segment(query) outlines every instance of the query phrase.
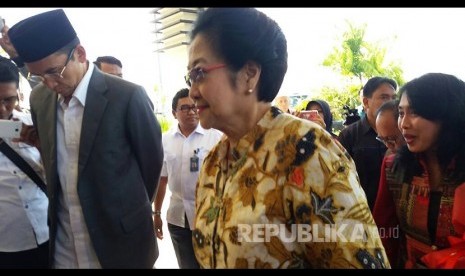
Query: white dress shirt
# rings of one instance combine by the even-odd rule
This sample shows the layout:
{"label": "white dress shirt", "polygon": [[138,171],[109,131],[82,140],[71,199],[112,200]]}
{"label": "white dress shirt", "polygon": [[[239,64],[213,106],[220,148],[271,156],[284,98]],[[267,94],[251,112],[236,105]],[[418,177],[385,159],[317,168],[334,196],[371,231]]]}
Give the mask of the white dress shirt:
{"label": "white dress shirt", "polygon": [[[28,250],[36,248],[49,239],[49,231],[47,223],[47,218],[48,198],[32,180],[6,156],[0,152],[0,252],[15,252]],[[2,139],[23,158],[34,170],[43,179],[45,179],[39,151],[36,148],[23,143],[16,143],[7,138]],[[32,125],[32,121],[29,114],[21,113],[13,110],[13,118],[17,118],[27,125]]]}
{"label": "white dress shirt", "polygon": [[205,130],[199,123],[197,127],[187,138],[182,134],[178,125],[163,135],[164,160],[161,175],[163,177],[168,177],[168,186],[172,194],[167,212],[167,222],[180,227],[185,227],[185,213],[187,216],[190,228],[193,229],[194,223],[193,223],[195,208],[195,192],[199,171],[193,172],[190,171],[190,159],[194,154],[194,150],[199,150],[198,156],[199,160],[199,167],[212,147],[218,143],[222,136],[220,131],[213,129]]}
{"label": "white dress shirt", "polygon": [[101,267],[91,242],[77,192],[78,164],[81,128],[88,86],[94,67],[93,63],[89,63],[89,68],[74,92],[72,97],[68,104],[64,103],[64,98],[60,95],[58,96],[57,115],[57,158],[58,174],[61,186],[58,201],[58,220],[54,259],[54,268],[99,268]]}

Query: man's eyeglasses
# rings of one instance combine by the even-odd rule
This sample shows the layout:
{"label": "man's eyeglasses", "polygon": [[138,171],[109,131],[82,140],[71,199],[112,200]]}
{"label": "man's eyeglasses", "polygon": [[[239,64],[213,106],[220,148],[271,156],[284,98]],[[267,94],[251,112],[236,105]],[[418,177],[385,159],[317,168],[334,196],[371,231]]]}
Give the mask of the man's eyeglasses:
{"label": "man's eyeglasses", "polygon": [[203,79],[208,72],[221,68],[226,67],[226,64],[218,64],[207,67],[197,67],[193,68],[188,72],[184,78],[185,78],[186,84],[191,88],[192,84],[198,82]]}
{"label": "man's eyeglasses", "polygon": [[55,79],[55,80],[64,78],[63,77],[63,74],[66,69],[68,64],[72,57],[75,50],[75,48],[73,48],[68,55],[67,59],[62,69],[56,72],[52,72],[43,74],[44,75],[40,75],[30,74],[29,72],[27,79],[31,81],[38,82],[44,82],[46,78],[51,79]]}
{"label": "man's eyeglasses", "polygon": [[183,112],[187,114],[192,110],[193,111],[195,112],[193,113],[197,113],[197,108],[195,104],[193,105],[181,105],[179,109],[178,110]]}
{"label": "man's eyeglasses", "polygon": [[377,140],[380,142],[381,142],[387,146],[389,145],[394,146],[396,145],[398,138],[397,136],[385,137],[377,136],[376,139]]}
{"label": "man's eyeglasses", "polygon": [[16,106],[16,105],[18,101],[18,96],[10,96],[12,97],[8,97],[4,99],[1,99],[0,102],[3,106],[8,107],[12,107]]}

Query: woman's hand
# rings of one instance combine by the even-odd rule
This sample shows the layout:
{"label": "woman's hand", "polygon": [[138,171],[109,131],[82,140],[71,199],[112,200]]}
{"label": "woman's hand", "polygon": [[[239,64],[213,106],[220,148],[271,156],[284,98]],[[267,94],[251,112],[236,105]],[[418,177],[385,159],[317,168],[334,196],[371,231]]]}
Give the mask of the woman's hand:
{"label": "woman's hand", "polygon": [[310,120],[318,124],[323,128],[326,129],[326,125],[322,117],[318,114],[319,115],[313,116]]}
{"label": "woman's hand", "polygon": [[[316,115],[311,117],[306,120],[312,121],[316,123],[322,127],[322,128],[326,129],[326,125],[323,118],[318,114]],[[301,111],[296,111],[292,114],[297,117],[302,118],[301,113]]]}

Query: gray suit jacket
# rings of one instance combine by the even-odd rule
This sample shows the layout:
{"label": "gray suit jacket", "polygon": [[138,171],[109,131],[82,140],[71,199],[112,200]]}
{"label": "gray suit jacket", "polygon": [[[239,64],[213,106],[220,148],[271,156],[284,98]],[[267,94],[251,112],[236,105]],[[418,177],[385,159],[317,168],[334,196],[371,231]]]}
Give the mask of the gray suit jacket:
{"label": "gray suit jacket", "polygon": [[[153,112],[153,106],[143,88],[120,78],[105,74],[96,68],[92,75],[88,88],[82,124],[79,153],[77,189],[85,220],[95,252],[103,268],[152,268],[158,254],[158,249],[153,228],[151,202],[156,192],[163,160],[163,152],[160,126]],[[47,179],[49,198],[50,253],[53,261],[57,223],[57,207],[60,185],[57,170],[56,124],[57,120],[57,94],[40,83],[31,93],[30,101],[32,117],[40,138],[41,152]]]}

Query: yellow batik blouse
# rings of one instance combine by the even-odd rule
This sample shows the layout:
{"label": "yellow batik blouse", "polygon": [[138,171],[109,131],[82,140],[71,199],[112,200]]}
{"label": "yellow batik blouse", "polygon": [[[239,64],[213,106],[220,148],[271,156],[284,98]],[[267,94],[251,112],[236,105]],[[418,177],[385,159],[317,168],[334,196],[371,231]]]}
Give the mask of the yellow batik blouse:
{"label": "yellow batik blouse", "polygon": [[354,163],[344,148],[322,128],[312,122],[283,113],[273,106],[251,131],[239,140],[236,147],[230,147],[229,139],[223,139],[207,156],[202,167],[196,189],[196,205],[195,228],[193,232],[193,244],[197,259],[203,268],[390,268],[376,225],[368,207],[365,195],[359,183]]}

